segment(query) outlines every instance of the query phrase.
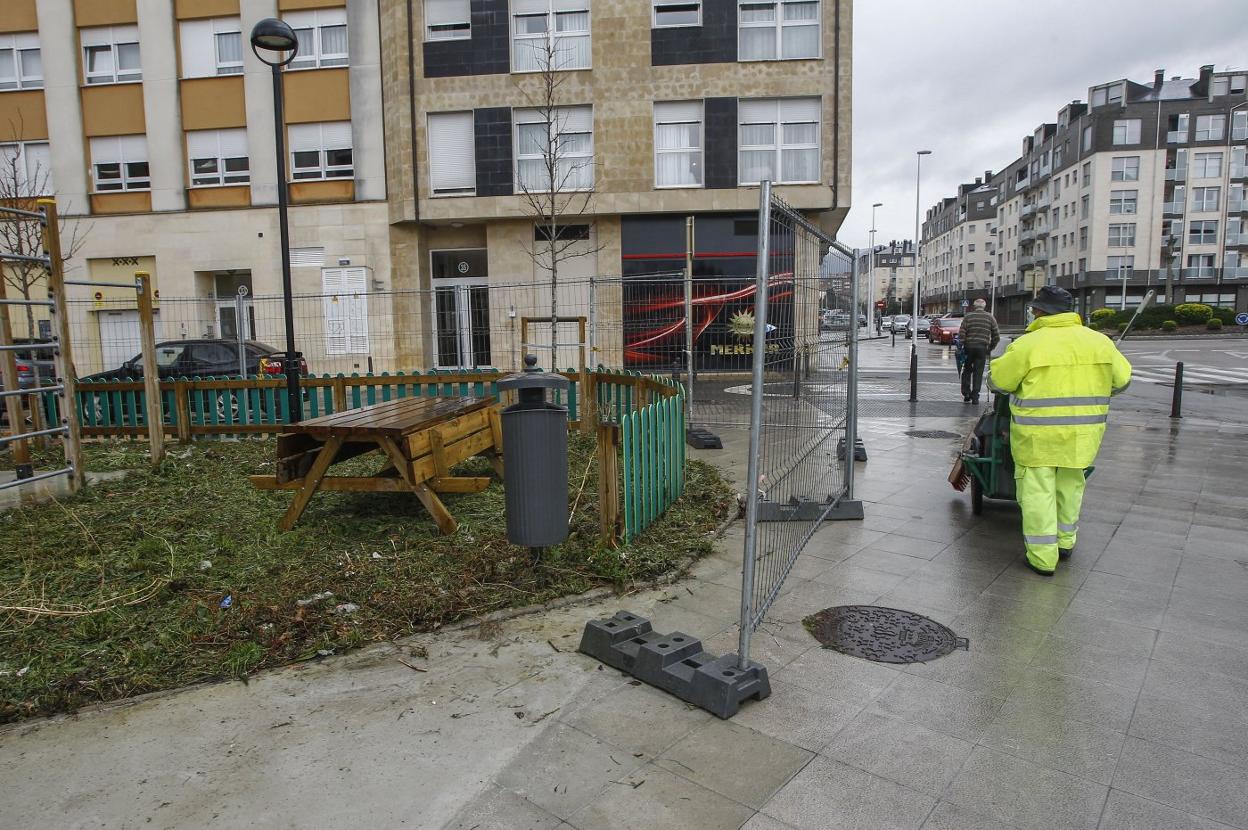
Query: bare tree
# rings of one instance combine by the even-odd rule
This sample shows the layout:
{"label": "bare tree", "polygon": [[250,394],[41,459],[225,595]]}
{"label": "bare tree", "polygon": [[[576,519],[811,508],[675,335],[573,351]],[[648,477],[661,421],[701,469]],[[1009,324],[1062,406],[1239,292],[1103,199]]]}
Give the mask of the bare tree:
{"label": "bare tree", "polygon": [[575,233],[575,227],[588,225],[593,230],[594,164],[592,124],[570,108],[579,102],[566,101],[562,90],[572,76],[567,70],[572,66],[576,47],[547,34],[530,53],[538,71],[515,77],[529,110],[517,124],[517,186],[527,211],[536,221],[535,243],[527,250],[537,269],[549,275],[551,300],[552,362],[556,355],[558,311],[558,284],[561,266],[571,260],[594,255],[604,247],[596,242],[596,235],[588,240]]}
{"label": "bare tree", "polygon": [[[41,162],[32,163],[15,138],[11,143],[0,143],[0,204],[30,210],[36,209],[36,199],[51,196],[51,171]],[[40,257],[45,253],[43,228],[39,223],[0,214],[0,250],[26,257]],[[46,286],[46,271],[39,262],[11,261],[3,265],[3,277],[7,284],[15,288],[24,300],[36,299],[35,294],[38,286]],[[90,230],[77,219],[60,218],[61,267],[81,249]],[[27,304],[25,308],[28,337],[35,340],[38,336],[33,306]],[[17,136],[22,134],[21,126],[10,124],[11,134]]]}

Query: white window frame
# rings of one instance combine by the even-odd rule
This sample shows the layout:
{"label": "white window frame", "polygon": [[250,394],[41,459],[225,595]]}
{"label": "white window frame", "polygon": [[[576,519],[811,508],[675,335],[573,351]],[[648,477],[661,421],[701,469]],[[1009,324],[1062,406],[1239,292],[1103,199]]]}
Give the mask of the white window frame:
{"label": "white window frame", "polygon": [[1187,228],[1187,245],[1213,245],[1217,244],[1218,228],[1218,220],[1194,220],[1189,222]]}
{"label": "white window frame", "polygon": [[1118,119],[1114,121],[1113,126],[1112,145],[1119,146],[1139,144],[1141,140],[1141,133],[1142,119],[1134,118],[1130,119]]}
{"label": "white window frame", "polygon": [[[510,56],[512,73],[521,74],[541,72],[548,68],[552,71],[576,71],[592,69],[592,11],[591,0],[510,0]],[[560,61],[561,41],[584,41],[585,64],[581,65]],[[561,18],[570,18],[576,15],[584,15],[586,24],[584,29],[560,30]],[[521,32],[518,23],[521,19],[537,19],[543,18],[544,31],[535,32]],[[522,62],[518,58],[522,49],[531,49],[536,55],[533,68],[518,68]],[[550,55],[557,64],[546,68],[545,59]]]}
{"label": "white window frame", "polygon": [[1135,248],[1136,234],[1136,223],[1113,223],[1108,226],[1107,247],[1114,248]]}
{"label": "white window frame", "polygon": [[[86,85],[102,85],[142,82],[141,53],[138,28],[136,24],[123,25],[82,28],[79,32],[82,58],[83,78]],[[138,68],[122,72],[119,67],[122,48],[133,46],[137,57],[141,58]],[[90,67],[92,50],[108,51],[110,58],[110,70],[91,72]]]}
{"label": "white window frame", "polygon": [[[190,187],[195,188],[238,186],[250,183],[249,157],[247,139],[247,132],[245,128],[192,131],[186,132],[188,170]],[[214,161],[215,171],[196,171],[196,161]],[[197,153],[192,145],[199,145],[203,148]],[[238,163],[241,158],[242,164],[241,170]],[[213,146],[212,155],[207,153]],[[235,169],[229,170],[232,162]]]}
{"label": "white window frame", "polygon": [[[1140,156],[1122,156],[1111,158],[1111,180],[1116,182],[1135,181],[1139,181],[1140,161]],[[1134,175],[1128,176],[1128,168],[1134,167]],[[1134,162],[1133,166],[1128,163]]]}
{"label": "white window frame", "polygon": [[[822,19],[822,0],[738,0],[738,61],[743,62],[820,59],[822,55],[821,23]],[[775,30],[771,56],[752,58],[742,57],[742,37],[746,29],[769,29]],[[816,28],[816,54],[784,57],[785,29]],[[795,20],[786,20],[786,6],[816,6],[816,12],[813,18],[802,18]],[[746,7],[755,7],[762,12],[769,5],[772,9],[771,20],[745,21]]]}
{"label": "white window frame", "polygon": [[[696,27],[702,25],[702,5],[701,0],[652,0],[652,28],[669,28]],[[696,12],[696,20],[689,22],[664,22],[659,18],[664,11],[679,12],[687,12],[692,7]]]}
{"label": "white window frame", "polygon": [[[512,113],[514,162],[513,169],[514,186],[517,193],[551,192],[552,188],[559,192],[585,192],[594,190],[595,170],[595,150],[593,124],[593,108],[589,105],[554,108],[551,112],[549,121],[539,109],[514,109]],[[521,180],[521,161],[542,160],[544,167],[548,167],[547,155],[555,152],[554,148],[562,135],[588,135],[589,153],[565,153],[556,157],[555,162],[570,160],[570,168],[564,171],[556,170],[555,174],[562,184],[582,170],[589,169],[589,182],[583,187],[554,187],[554,183],[548,183],[544,187],[531,187],[526,190]],[[540,153],[522,152],[520,133],[522,125],[534,125],[545,124],[547,128],[546,144]],[[588,129],[570,129],[574,120],[587,121]]]}
{"label": "white window frame", "polygon": [[[742,175],[742,153],[748,151],[754,152],[771,150],[775,153],[773,170],[777,173],[773,184],[818,184],[822,175],[822,154],[821,149],[822,127],[822,99],[815,97],[802,98],[742,99],[738,102],[738,148],[737,161],[739,186],[751,186],[761,184],[758,180],[751,181]],[[819,160],[815,168],[820,171],[814,180],[795,180],[786,178],[783,166],[784,150],[812,150],[816,151]],[[811,124],[815,125],[816,142],[786,144],[783,139],[784,127],[788,125]],[[785,102],[796,104],[815,102],[820,112],[813,121],[808,118],[782,120],[781,109]],[[742,139],[744,127],[759,126],[769,123],[773,128],[773,139],[770,144],[746,145]],[[741,111],[746,103],[751,105],[774,106],[774,116],[768,121],[745,121]]]}
{"label": "white window frame", "polygon": [[1194,141],[1221,141],[1225,135],[1226,127],[1226,115],[1221,113],[1198,115],[1196,119],[1196,125]]}
{"label": "white window frame", "polygon": [[[12,67],[12,75],[0,75],[0,92],[27,89],[41,89],[45,85],[42,70],[42,57],[37,33],[28,32],[26,33],[6,34],[0,35],[0,54],[8,52]],[[33,52],[39,64],[37,73],[27,72],[26,56]]]}
{"label": "white window frame", "polygon": [[[239,17],[222,17],[180,21],[179,25],[180,51],[183,78],[214,77],[243,74],[243,60],[241,22]],[[223,60],[220,53],[220,37],[233,35],[238,38],[239,60]]]}
{"label": "white window frame", "polygon": [[425,42],[472,39],[470,0],[424,0]]}
{"label": "white window frame", "polygon": [[1134,255],[1124,255],[1120,256],[1108,256],[1106,262],[1106,275],[1108,279],[1130,279],[1134,274]]}
{"label": "white window frame", "polygon": [[1204,187],[1193,187],[1193,204],[1192,209],[1193,213],[1200,212],[1216,212],[1220,210],[1221,194],[1221,186],[1206,186]]}
{"label": "white window frame", "polygon": [[1238,141],[1248,139],[1248,111],[1242,109],[1234,112],[1232,117],[1231,134],[1231,140]]}
{"label": "white window frame", "polygon": [[1110,199],[1109,210],[1110,215],[1132,215],[1137,213],[1138,207],[1138,190],[1112,190]]}
{"label": "white window frame", "polygon": [[[131,172],[130,166],[140,164],[147,166],[149,162],[147,149],[146,134],[89,138],[93,193],[104,193],[150,191],[150,168],[145,176]],[[102,178],[100,167],[118,165],[118,174],[116,178]],[[117,182],[118,187],[101,187],[101,180],[110,183]]]}
{"label": "white window frame", "polygon": [[[704,102],[700,100],[674,102],[666,101],[654,103],[654,166],[655,172],[654,185],[656,189],[699,188],[705,187],[705,123]],[[698,181],[693,183],[686,182],[665,184],[660,181],[660,158],[665,155],[696,156],[695,161]],[[697,125],[697,145],[690,147],[660,147],[660,126],[683,125],[693,125]],[[696,116],[692,111],[696,106]]]}
{"label": "white window frame", "polygon": [[[1210,152],[1208,153],[1193,153],[1190,177],[1194,179],[1215,178],[1221,178],[1223,167],[1223,152]],[[1208,172],[1211,166],[1215,168],[1214,172]]]}
{"label": "white window frame", "polygon": [[[311,181],[350,179],[354,178],[352,137],[350,122],[318,122],[316,123],[287,125],[288,141],[289,181],[293,183]],[[329,152],[345,150],[352,152],[351,164],[330,164]],[[318,158],[317,166],[297,166],[296,159],[297,154],[317,152]],[[327,126],[332,134],[344,134],[346,139],[335,139],[326,136]]]}
{"label": "white window frame", "polygon": [[[50,158],[50,143],[45,141],[16,141],[0,143],[0,176],[6,176],[12,168],[18,177],[16,182],[8,183],[12,194],[20,197],[35,196],[47,196],[55,193]],[[36,147],[41,149],[39,154],[47,159],[46,164],[40,159],[34,159],[35,168],[31,169],[31,153]],[[9,160],[12,156],[18,163],[12,166]]]}
{"label": "white window frame", "polygon": [[[475,171],[474,114],[472,110],[463,111],[433,112],[427,114],[427,141],[429,160],[430,194],[434,197],[472,196],[476,194]],[[467,135],[453,136],[450,132],[467,116]],[[451,146],[443,148],[442,143],[445,133]],[[445,186],[449,182],[460,182],[452,186]]]}
{"label": "white window frame", "polygon": [[[324,68],[344,67],[349,65],[349,35],[346,10],[346,6],[288,12],[281,17],[297,33],[308,32],[307,38],[311,46],[310,53],[303,50],[301,41],[301,50],[286,68],[288,72]],[[339,52],[326,52],[324,41],[324,29],[342,27],[345,33],[344,39],[347,43],[347,51]]]}

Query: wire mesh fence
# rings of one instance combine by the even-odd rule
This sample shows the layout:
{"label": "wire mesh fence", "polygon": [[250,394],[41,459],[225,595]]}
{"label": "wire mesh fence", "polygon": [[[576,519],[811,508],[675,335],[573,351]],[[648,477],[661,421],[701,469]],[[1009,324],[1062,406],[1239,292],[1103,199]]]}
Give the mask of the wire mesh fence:
{"label": "wire mesh fence", "polygon": [[856,257],[782,201],[764,184],[761,195],[758,276],[752,300],[749,463],[739,659],[747,667],[750,635],[760,624],[809,538],[836,509],[844,510],[852,491],[857,320]]}

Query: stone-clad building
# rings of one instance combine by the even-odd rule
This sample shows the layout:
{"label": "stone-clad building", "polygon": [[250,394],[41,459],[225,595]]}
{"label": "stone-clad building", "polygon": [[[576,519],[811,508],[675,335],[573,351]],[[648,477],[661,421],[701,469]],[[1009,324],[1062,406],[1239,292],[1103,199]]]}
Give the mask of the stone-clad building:
{"label": "stone-clad building", "polygon": [[[1150,84],[1121,79],[1089,88],[1088,104],[1077,100],[1060,109],[1056,123],[1042,124],[1023,140],[1021,156],[991,178],[986,193],[995,219],[995,275],[987,286],[953,275],[952,298],[995,295],[999,317],[1012,322],[1021,322],[1026,299],[1042,284],[1057,284],[1072,291],[1083,314],[1099,307],[1136,306],[1149,289],[1158,291],[1158,302],[1195,301],[1248,311],[1248,237],[1243,226],[1248,218],[1248,159],[1248,71],[1219,71],[1205,65],[1195,78],[1170,77],[1159,69]],[[928,211],[922,256],[924,305],[940,311],[947,301],[950,287],[931,284],[941,253],[927,248],[960,224],[944,227],[944,203]]]}
{"label": "stone-clad building", "polygon": [[[587,251],[561,268],[561,278],[635,276],[684,267],[686,217],[694,217],[698,272],[730,275],[752,273],[759,179],[774,178],[781,196],[833,231],[849,209],[851,0],[297,0],[5,0],[0,22],[0,148],[24,183],[33,182],[87,232],[68,266],[78,276],[111,281],[149,270],[160,296],[158,339],[246,336],[281,343],[281,283],[276,204],[279,185],[289,187],[298,341],[314,372],[480,365],[489,345],[456,328],[466,323],[494,336],[517,309],[489,306],[490,286],[544,280],[528,253],[543,235],[520,189],[541,190],[539,136],[556,142],[576,161],[566,189],[591,194],[585,214],[559,233]],[[82,369],[112,368],[139,351],[133,291],[83,289],[74,313]],[[270,70],[248,48],[250,27],[264,17],[283,17],[300,35],[300,55],[284,73],[285,124],[274,125]],[[556,111],[548,121],[536,104],[542,88],[541,55],[558,55]],[[622,315],[618,290],[597,298],[603,322]],[[275,128],[287,139],[286,176],[277,175]],[[238,289],[246,290],[244,317],[235,320]],[[24,315],[14,314],[18,336],[28,335]],[[566,307],[584,306],[587,297],[573,293]]]}

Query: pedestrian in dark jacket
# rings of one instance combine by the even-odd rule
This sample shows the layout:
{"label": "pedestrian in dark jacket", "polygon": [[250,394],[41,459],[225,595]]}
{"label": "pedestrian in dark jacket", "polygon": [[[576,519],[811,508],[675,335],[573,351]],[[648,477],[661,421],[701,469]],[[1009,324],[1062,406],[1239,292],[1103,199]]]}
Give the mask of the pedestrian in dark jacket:
{"label": "pedestrian in dark jacket", "polygon": [[964,402],[978,404],[985,366],[993,350],[998,345],[1000,338],[999,328],[993,316],[985,311],[986,303],[984,299],[975,299],[973,310],[965,316],[960,327],[959,334],[966,357],[961,376],[961,386]]}

